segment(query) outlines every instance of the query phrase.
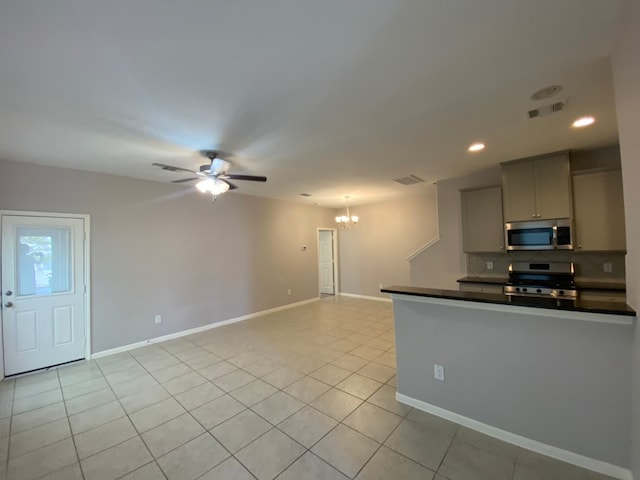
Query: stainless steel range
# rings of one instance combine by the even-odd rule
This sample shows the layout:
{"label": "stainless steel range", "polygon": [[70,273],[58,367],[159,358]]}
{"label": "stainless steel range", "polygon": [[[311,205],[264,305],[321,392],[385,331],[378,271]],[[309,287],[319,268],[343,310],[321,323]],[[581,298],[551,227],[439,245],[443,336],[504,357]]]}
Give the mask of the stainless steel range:
{"label": "stainless steel range", "polygon": [[509,265],[509,280],[503,289],[506,296],[523,296],[549,298],[574,300],[578,297],[574,279],[574,268],[573,263],[518,262],[514,262]]}

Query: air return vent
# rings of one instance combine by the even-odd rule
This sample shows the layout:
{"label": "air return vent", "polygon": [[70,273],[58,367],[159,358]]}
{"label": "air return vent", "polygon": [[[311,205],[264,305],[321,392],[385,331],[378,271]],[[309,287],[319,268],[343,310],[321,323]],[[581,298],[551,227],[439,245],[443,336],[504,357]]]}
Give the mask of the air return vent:
{"label": "air return vent", "polygon": [[410,185],[420,183],[424,183],[424,180],[412,174],[406,177],[402,178],[394,179],[394,181],[403,185]]}
{"label": "air return vent", "polygon": [[555,113],[560,112],[566,109],[567,103],[566,100],[558,102],[528,111],[528,118],[530,119],[548,115]]}

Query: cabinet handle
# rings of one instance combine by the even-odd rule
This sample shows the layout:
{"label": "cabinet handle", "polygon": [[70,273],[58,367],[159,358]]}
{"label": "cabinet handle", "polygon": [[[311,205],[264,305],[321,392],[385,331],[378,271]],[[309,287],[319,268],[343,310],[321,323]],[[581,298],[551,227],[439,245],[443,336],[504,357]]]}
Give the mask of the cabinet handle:
{"label": "cabinet handle", "polygon": [[532,214],[531,217],[532,218],[536,218],[536,214]]}

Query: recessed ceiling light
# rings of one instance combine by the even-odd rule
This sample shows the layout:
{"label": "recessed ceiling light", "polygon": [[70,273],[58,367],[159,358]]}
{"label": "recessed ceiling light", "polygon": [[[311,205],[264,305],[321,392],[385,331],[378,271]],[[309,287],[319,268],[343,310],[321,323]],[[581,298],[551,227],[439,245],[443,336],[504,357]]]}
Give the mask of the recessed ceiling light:
{"label": "recessed ceiling light", "polygon": [[558,85],[553,85],[541,89],[533,93],[530,98],[533,100],[541,100],[549,98],[557,94],[562,90],[562,86]]}
{"label": "recessed ceiling light", "polygon": [[468,151],[473,152],[478,152],[484,149],[485,148],[485,144],[481,143],[477,142],[479,143],[475,143],[469,146]]}
{"label": "recessed ceiling light", "polygon": [[578,119],[573,122],[572,126],[576,128],[580,128],[585,127],[591,125],[595,122],[595,118],[591,116],[586,116]]}

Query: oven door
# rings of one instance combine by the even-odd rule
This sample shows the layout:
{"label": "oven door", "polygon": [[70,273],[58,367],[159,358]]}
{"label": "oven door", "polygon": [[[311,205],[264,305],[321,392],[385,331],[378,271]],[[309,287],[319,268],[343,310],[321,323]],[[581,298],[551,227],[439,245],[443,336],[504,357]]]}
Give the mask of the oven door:
{"label": "oven door", "polygon": [[507,250],[511,251],[518,250],[554,250],[558,249],[567,250],[572,250],[570,219],[560,219],[558,220],[552,220],[525,222],[519,222],[507,223],[505,226],[505,231]]}

